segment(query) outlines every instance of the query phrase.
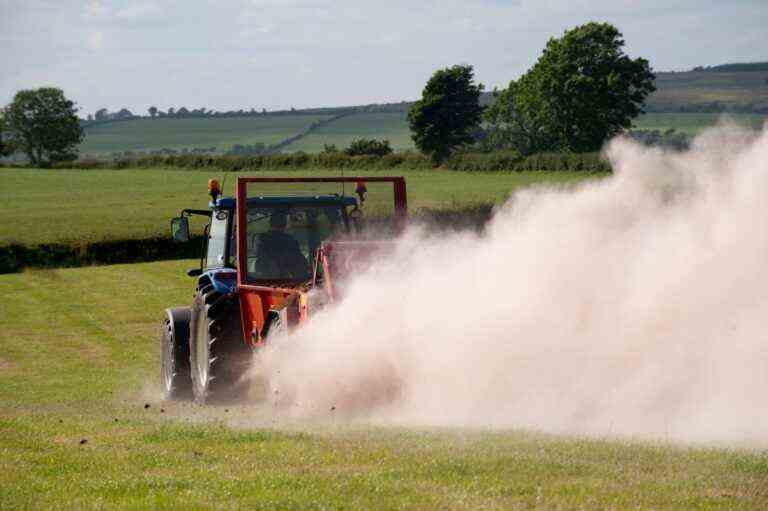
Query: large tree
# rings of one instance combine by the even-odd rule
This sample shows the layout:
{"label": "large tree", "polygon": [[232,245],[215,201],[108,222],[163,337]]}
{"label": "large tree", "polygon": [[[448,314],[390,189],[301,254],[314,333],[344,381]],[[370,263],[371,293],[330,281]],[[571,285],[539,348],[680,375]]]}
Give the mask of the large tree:
{"label": "large tree", "polygon": [[6,125],[6,118],[4,110],[0,109],[0,157],[4,157],[9,156],[14,153],[17,147],[16,141],[12,137]]}
{"label": "large tree", "polygon": [[74,103],[66,98],[61,89],[48,87],[18,91],[13,101],[6,109],[6,121],[8,129],[12,132],[20,150],[24,152],[33,164],[38,165],[47,163],[54,160],[71,159],[77,156],[77,145],[82,141],[83,133]]}
{"label": "large tree", "polygon": [[430,78],[423,91],[422,98],[413,105],[408,114],[408,119],[414,142],[421,151],[431,156],[437,165],[447,158],[454,149],[473,141],[472,133],[479,125],[482,119],[482,108],[478,102],[484,85],[474,83],[474,75],[472,65],[458,65],[448,68],[439,70]]}
{"label": "large tree", "polygon": [[525,153],[543,150],[562,150],[578,152],[599,150],[605,140],[631,126],[632,119],[642,113],[645,98],[655,90],[653,73],[647,60],[642,58],[631,59],[623,50],[625,42],[619,30],[611,24],[591,22],[567,31],[559,38],[550,39],[537,63],[524,75],[497,96],[497,102],[487,112],[486,119],[491,126],[491,136]]}

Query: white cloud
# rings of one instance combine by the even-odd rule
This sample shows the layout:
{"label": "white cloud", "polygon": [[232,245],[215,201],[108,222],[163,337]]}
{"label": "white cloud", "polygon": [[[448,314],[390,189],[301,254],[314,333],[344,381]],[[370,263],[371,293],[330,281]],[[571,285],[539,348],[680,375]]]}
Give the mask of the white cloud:
{"label": "white cloud", "polygon": [[[661,0],[395,0],[243,0],[235,1],[185,0],[0,0],[0,11],[12,13],[8,18],[0,14],[0,29],[6,73],[0,73],[0,105],[20,87],[35,87],[41,75],[65,87],[86,111],[124,106],[143,111],[149,105],[204,105],[218,110],[252,105],[276,108],[364,103],[415,98],[435,68],[465,62],[475,65],[477,79],[489,87],[504,86],[534,63],[548,39],[589,20],[614,22],[624,34],[630,55],[647,57],[657,70],[680,69],[701,65],[768,58],[768,2],[764,0],[734,0],[730,2],[683,0],[673,3]],[[89,78],[96,72],[100,78],[97,86]]]}
{"label": "white cloud", "polygon": [[116,19],[125,20],[137,20],[162,15],[163,11],[157,3],[148,1],[143,2],[131,2],[128,6],[116,11],[114,15]]}
{"label": "white cloud", "polygon": [[85,7],[85,17],[95,19],[103,17],[107,15],[108,11],[106,7],[101,0],[87,0]]}
{"label": "white cloud", "polygon": [[87,39],[87,43],[89,48],[94,51],[98,51],[102,50],[103,46],[104,37],[103,32],[99,31],[94,31],[89,34]]}

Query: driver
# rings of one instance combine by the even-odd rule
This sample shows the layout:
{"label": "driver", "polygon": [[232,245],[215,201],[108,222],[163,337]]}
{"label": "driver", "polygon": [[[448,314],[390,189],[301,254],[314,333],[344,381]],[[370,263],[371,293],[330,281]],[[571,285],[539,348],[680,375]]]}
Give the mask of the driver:
{"label": "driver", "polygon": [[273,213],[270,218],[270,230],[258,236],[258,248],[256,264],[262,274],[278,279],[306,280],[309,276],[309,266],[307,261],[300,249],[299,243],[289,234],[285,232],[288,220],[287,211],[279,210]]}

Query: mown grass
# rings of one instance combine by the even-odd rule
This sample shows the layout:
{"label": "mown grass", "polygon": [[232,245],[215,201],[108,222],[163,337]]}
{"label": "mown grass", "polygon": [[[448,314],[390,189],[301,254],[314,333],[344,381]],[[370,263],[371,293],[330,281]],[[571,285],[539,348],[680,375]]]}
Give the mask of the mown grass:
{"label": "mown grass", "polygon": [[80,152],[84,155],[96,155],[121,151],[147,151],[165,148],[177,149],[188,148],[205,148],[216,147],[218,151],[226,151],[236,144],[251,144],[260,143],[271,145],[286,139],[302,131],[315,121],[326,119],[331,116],[311,115],[281,115],[276,116],[229,118],[140,119],[99,124],[86,128],[84,140],[80,147]]}
{"label": "mown grass", "polygon": [[0,397],[0,507],[46,509],[182,508],[187,509],[676,509],[763,509],[768,507],[768,454],[758,451],[679,447],[661,444],[564,438],[519,431],[439,429],[408,429],[343,423],[331,417],[311,422],[284,422],[263,405],[206,408],[162,402],[157,398],[158,320],[163,307],[190,302],[192,281],[181,273],[193,260],[157,263],[34,271],[0,277]]}
{"label": "mown grass", "polygon": [[[169,218],[177,215],[182,208],[207,208],[207,180],[215,176],[223,183],[227,194],[232,194],[237,174],[231,173],[169,170],[165,169],[87,170],[0,169],[0,214],[4,220],[0,226],[0,246],[15,243],[26,245],[56,242],[82,242],[144,238],[169,235]],[[410,208],[414,210],[422,208],[453,208],[475,204],[502,201],[515,189],[537,183],[570,183],[594,176],[587,173],[568,172],[472,173],[422,170],[391,173],[406,176]],[[292,176],[307,175],[335,175],[327,170],[315,170],[287,173]],[[279,172],[258,172],[259,176],[287,175]],[[365,171],[371,175],[390,174],[384,171]]]}

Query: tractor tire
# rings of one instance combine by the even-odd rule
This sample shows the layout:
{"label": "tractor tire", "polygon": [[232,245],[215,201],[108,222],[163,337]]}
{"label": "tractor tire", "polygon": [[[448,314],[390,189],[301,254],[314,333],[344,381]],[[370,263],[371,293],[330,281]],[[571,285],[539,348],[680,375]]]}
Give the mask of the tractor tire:
{"label": "tractor tire", "polygon": [[192,307],[190,329],[190,363],[193,399],[197,404],[236,400],[243,391],[240,384],[242,377],[251,365],[252,349],[244,342],[242,333],[239,301],[237,296],[223,295],[213,290],[210,284],[197,291]]}
{"label": "tractor tire", "polygon": [[169,400],[189,399],[191,395],[192,382],[190,377],[189,348],[190,316],[191,310],[188,306],[166,309],[164,318],[161,325],[160,341],[161,359],[161,386],[164,399]]}

